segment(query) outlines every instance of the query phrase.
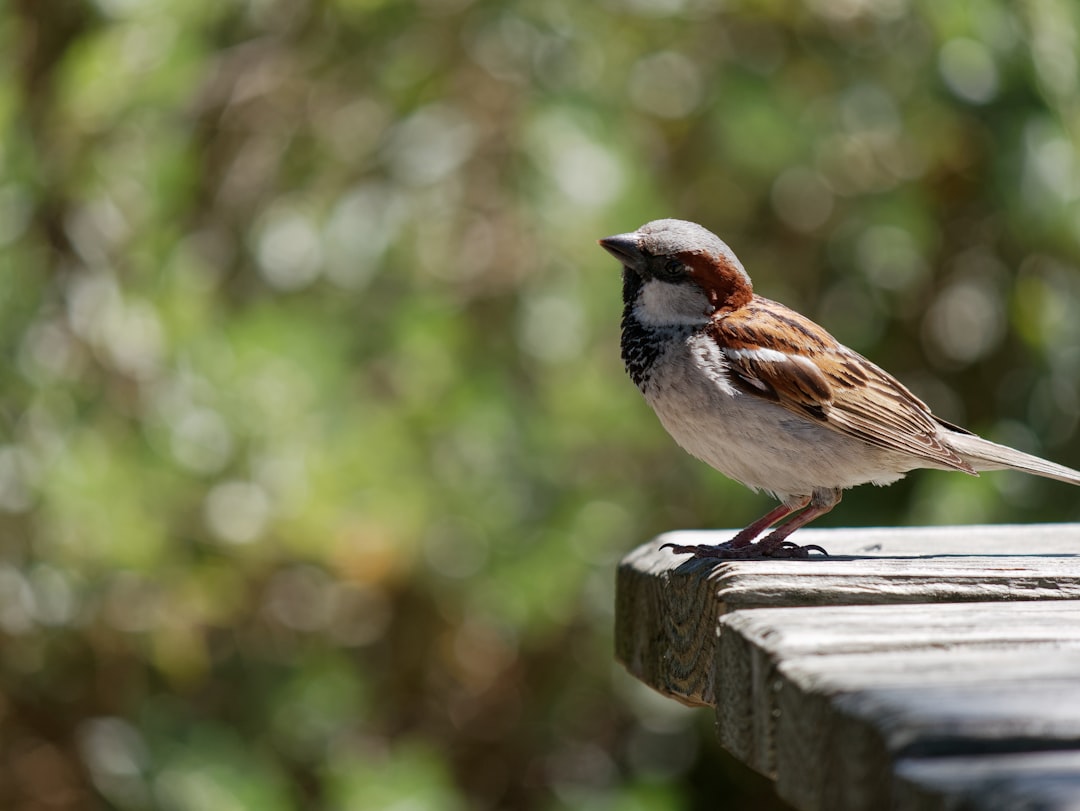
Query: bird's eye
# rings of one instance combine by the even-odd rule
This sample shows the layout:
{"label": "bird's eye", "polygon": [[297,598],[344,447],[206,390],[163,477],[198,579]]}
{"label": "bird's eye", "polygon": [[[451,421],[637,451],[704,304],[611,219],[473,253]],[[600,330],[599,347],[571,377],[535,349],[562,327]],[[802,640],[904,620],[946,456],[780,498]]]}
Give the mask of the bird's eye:
{"label": "bird's eye", "polygon": [[663,269],[663,275],[670,277],[674,277],[680,275],[684,269],[684,264],[675,258],[669,258],[664,262]]}

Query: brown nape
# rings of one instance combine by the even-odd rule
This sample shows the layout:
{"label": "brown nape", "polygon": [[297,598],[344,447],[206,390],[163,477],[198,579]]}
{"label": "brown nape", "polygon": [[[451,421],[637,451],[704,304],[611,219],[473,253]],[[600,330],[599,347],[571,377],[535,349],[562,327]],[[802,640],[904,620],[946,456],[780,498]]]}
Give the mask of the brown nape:
{"label": "brown nape", "polygon": [[714,257],[706,253],[694,252],[679,253],[679,259],[690,268],[691,274],[709,298],[714,307],[719,311],[732,311],[749,304],[753,297],[752,286],[744,271],[732,264],[723,257]]}

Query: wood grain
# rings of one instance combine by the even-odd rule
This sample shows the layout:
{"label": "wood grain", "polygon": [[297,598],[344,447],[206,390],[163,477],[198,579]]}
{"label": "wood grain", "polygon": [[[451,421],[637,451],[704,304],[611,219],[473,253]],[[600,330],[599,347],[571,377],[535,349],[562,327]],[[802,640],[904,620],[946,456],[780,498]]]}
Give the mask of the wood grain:
{"label": "wood grain", "polygon": [[[751,703],[718,703],[717,714],[720,739],[735,755],[777,780],[777,791],[800,809],[870,809],[888,807],[892,797],[891,769],[897,758],[1080,748],[1080,600],[1049,603],[955,604],[747,610],[723,618],[718,675],[726,677],[729,665],[751,674]],[[742,733],[749,726],[756,734],[747,742]]]}
{"label": "wood grain", "polygon": [[716,543],[731,536],[728,531],[668,533],[631,552],[618,567],[615,630],[616,657],[633,675],[660,692],[692,705],[712,705],[716,702],[710,669],[715,657],[718,617],[735,610],[763,607],[992,601],[1080,599],[1080,524],[1053,525],[835,530],[803,530],[799,536],[802,543],[820,543],[834,553],[828,559],[713,562],[675,555],[659,548],[664,543]]}
{"label": "wood grain", "polygon": [[[1008,808],[990,801],[1038,790],[1050,808],[1080,808],[1073,756],[1080,746],[1080,524],[1027,527],[973,527],[803,531],[799,540],[826,546],[833,557],[800,561],[701,561],[659,550],[661,543],[716,543],[729,533],[679,533],[659,538],[628,555],[620,565],[617,585],[616,654],[632,673],[655,689],[689,703],[715,706],[720,741],[737,757],[775,780],[778,792],[800,809],[840,811],[895,807],[907,809]],[[1001,758],[1012,793],[993,794],[980,757]],[[1033,753],[1060,758],[1035,762]]]}
{"label": "wood grain", "polygon": [[1003,811],[1076,811],[1080,806],[1080,751],[1051,751],[994,755],[901,759],[895,766],[893,811],[953,811],[958,808]]}

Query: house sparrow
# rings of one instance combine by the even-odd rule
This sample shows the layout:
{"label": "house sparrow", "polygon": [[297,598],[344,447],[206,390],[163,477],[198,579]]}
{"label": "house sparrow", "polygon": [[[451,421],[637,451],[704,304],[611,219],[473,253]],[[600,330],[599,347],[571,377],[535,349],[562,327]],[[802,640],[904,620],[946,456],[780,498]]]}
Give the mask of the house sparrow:
{"label": "house sparrow", "polygon": [[[934,416],[929,408],[891,375],[842,344],[817,324],[781,304],[755,294],[748,274],[727,244],[697,223],[665,218],[645,224],[636,231],[604,238],[598,243],[623,265],[622,359],[629,374],[670,435],[686,451],[749,488],[770,493],[782,503],[719,546],[671,546],[675,552],[713,558],[808,557],[811,551],[828,554],[817,545],[800,546],[787,539],[793,532],[836,507],[844,489],[865,483],[889,485],[916,468],[954,470],[976,475],[982,470],[1012,469],[1080,485],[1080,472],[984,439]],[[798,513],[756,543],[754,539],[791,514]]]}

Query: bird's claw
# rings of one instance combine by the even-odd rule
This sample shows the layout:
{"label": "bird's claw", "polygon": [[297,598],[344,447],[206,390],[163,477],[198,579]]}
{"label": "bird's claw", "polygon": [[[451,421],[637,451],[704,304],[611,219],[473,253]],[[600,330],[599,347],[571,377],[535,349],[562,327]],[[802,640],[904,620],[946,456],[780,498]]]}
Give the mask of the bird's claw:
{"label": "bird's claw", "polygon": [[665,542],[660,549],[671,549],[674,554],[691,554],[698,558],[729,560],[777,559],[810,559],[810,552],[818,552],[825,557],[829,557],[828,552],[819,545],[813,544],[802,546],[786,540],[778,544],[768,544],[767,541],[733,546],[729,544],[707,545],[679,545]]}
{"label": "bird's claw", "polygon": [[829,553],[822,547],[815,544],[799,545],[789,541],[784,541],[778,548],[770,552],[764,553],[770,557],[780,557],[806,559],[810,558],[810,552],[814,551],[818,552],[825,557],[829,557]]}

